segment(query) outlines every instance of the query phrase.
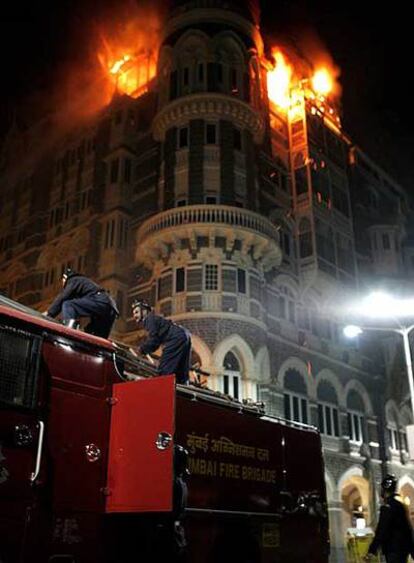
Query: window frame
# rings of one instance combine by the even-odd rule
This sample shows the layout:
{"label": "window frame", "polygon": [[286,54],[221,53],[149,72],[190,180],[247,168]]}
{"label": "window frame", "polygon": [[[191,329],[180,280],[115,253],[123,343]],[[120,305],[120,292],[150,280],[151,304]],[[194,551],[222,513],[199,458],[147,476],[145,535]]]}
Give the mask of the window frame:
{"label": "window frame", "polygon": [[[304,395],[299,394],[293,392],[289,390],[284,390],[284,415],[287,420],[294,422],[298,422],[302,424],[309,424],[309,403],[308,398]],[[298,403],[299,420],[296,418],[292,418],[292,413],[295,414],[295,399]],[[289,403],[289,409],[286,408],[288,401]],[[303,413],[305,412],[306,416],[304,418]]]}
{"label": "window frame", "polygon": [[[338,405],[333,404],[318,400],[318,421],[320,433],[325,436],[336,438],[340,438],[341,434],[340,415]],[[321,424],[321,410],[322,412],[322,420],[323,424]],[[328,430],[328,426],[330,426],[330,433]]]}
{"label": "window frame", "polygon": [[[219,266],[216,264],[204,264],[203,273],[203,291],[220,291],[219,278]],[[208,287],[211,283],[212,279],[214,282],[214,277],[216,283],[212,284],[216,287]],[[211,267],[211,272],[216,272],[212,275],[209,271]]]}

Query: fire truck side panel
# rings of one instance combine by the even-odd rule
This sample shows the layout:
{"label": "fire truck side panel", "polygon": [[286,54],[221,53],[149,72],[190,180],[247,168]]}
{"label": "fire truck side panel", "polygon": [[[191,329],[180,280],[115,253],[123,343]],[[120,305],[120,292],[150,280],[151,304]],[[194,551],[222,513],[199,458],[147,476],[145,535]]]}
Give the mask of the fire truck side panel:
{"label": "fire truck side panel", "polygon": [[30,537],[30,520],[36,517],[35,501],[37,496],[33,478],[36,476],[37,458],[43,442],[44,416],[41,388],[42,381],[38,359],[41,346],[41,337],[33,335],[13,320],[0,315],[0,490],[0,558],[11,558],[23,557]]}
{"label": "fire truck side panel", "polygon": [[160,378],[144,379],[132,382],[113,384],[113,401],[110,438],[110,450],[108,468],[107,494],[106,512],[141,512],[168,511],[172,510],[173,456],[174,416],[175,404],[175,379],[173,375]]}
{"label": "fire truck side panel", "polygon": [[51,376],[50,411],[48,423],[48,444],[50,460],[53,470],[53,499],[54,511],[69,508],[73,511],[89,511],[100,512],[104,510],[104,491],[106,476],[106,467],[108,452],[108,442],[111,406],[107,400],[110,395],[110,387],[106,385],[106,362],[103,357],[93,351],[75,347],[76,343],[65,342],[65,344],[45,342],[43,356],[46,370]]}
{"label": "fire truck side panel", "polygon": [[281,484],[283,472],[283,458],[281,449],[283,426],[263,421],[257,416],[239,413],[236,409],[231,409],[215,404],[194,401],[178,396],[177,401],[177,442],[185,447],[189,452],[189,508],[226,511],[226,510],[247,512],[274,513],[277,509],[277,486]]}
{"label": "fire truck side panel", "polygon": [[[308,508],[300,509],[301,497],[313,494],[318,500],[318,506],[323,507],[325,502],[325,489],[323,479],[323,467],[319,434],[313,429],[301,429],[222,405],[193,400],[177,395],[176,440],[189,450],[188,511],[186,526],[191,561],[199,563],[217,563],[231,560],[267,563],[326,563],[328,559],[327,513],[323,508],[319,514],[310,514]],[[302,460],[303,453],[307,462],[304,468]]]}

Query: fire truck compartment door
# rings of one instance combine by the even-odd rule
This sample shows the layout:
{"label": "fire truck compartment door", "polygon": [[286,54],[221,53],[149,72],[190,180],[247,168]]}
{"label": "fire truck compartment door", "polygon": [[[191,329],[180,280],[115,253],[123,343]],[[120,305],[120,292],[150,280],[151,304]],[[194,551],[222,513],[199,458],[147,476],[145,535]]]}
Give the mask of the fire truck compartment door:
{"label": "fire truck compartment door", "polygon": [[157,512],[170,511],[172,507],[173,475],[173,449],[175,398],[175,376],[163,376],[154,378],[116,384],[112,387],[114,403],[112,409],[108,466],[106,512]]}

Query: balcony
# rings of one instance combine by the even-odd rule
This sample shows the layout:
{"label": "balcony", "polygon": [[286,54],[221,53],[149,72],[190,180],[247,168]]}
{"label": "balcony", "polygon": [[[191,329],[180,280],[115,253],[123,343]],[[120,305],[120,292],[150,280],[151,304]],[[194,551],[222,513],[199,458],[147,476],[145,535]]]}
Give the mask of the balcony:
{"label": "balcony", "polygon": [[192,119],[199,119],[214,120],[227,119],[232,121],[234,125],[242,129],[247,128],[252,132],[255,142],[260,143],[263,138],[265,126],[263,116],[247,103],[237,98],[224,94],[209,92],[207,93],[200,93],[183,96],[167,104],[156,116],[153,123],[154,138],[159,141],[163,141],[167,130],[175,126],[184,126]]}
{"label": "balcony", "polygon": [[186,240],[190,251],[196,253],[198,249],[198,242],[199,236],[208,241],[208,246],[215,247],[217,237],[224,241],[223,251],[231,253],[237,249],[244,256],[250,255],[266,271],[281,264],[282,254],[279,242],[279,229],[266,218],[254,212],[240,208],[222,205],[194,205],[175,208],[158,214],[145,221],[138,230],[136,259],[138,263],[142,263],[151,268],[159,259],[167,257],[169,253],[182,248],[181,240]]}

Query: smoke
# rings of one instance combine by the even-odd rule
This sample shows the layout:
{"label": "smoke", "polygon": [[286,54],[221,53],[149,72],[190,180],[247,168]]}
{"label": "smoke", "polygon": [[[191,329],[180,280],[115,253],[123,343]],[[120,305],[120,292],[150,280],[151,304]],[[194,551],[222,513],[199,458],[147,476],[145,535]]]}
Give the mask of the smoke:
{"label": "smoke", "polygon": [[112,62],[126,55],[136,55],[151,52],[156,60],[158,51],[163,21],[163,10],[160,3],[147,0],[138,3],[132,0],[125,0],[115,6],[109,5],[91,19],[84,31],[84,58],[60,67],[54,95],[54,111],[57,123],[62,126],[78,123],[95,115],[109,103],[116,90],[115,81],[108,71]]}

